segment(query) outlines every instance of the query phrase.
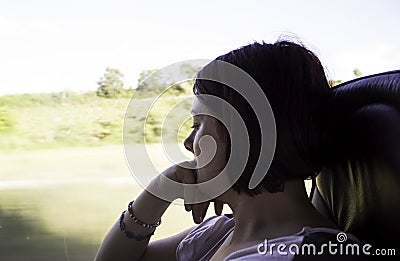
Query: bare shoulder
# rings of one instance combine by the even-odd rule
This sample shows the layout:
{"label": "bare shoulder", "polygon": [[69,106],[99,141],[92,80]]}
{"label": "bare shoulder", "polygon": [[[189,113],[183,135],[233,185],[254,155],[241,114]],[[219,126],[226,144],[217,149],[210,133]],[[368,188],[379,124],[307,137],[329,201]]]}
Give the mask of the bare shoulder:
{"label": "bare shoulder", "polygon": [[188,235],[190,231],[192,231],[194,227],[192,227],[181,232],[173,236],[158,240],[149,243],[141,259],[143,261],[157,260],[176,261],[176,250],[180,242]]}

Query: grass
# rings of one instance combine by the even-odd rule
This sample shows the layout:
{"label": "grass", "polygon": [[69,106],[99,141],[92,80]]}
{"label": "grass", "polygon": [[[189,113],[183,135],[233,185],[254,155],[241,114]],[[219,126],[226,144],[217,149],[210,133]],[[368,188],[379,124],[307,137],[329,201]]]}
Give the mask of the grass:
{"label": "grass", "polygon": [[[0,151],[29,150],[65,147],[79,147],[113,145],[121,145],[123,128],[125,132],[124,140],[136,143],[143,143],[143,132],[147,142],[156,143],[161,141],[160,137],[161,131],[171,142],[182,141],[189,129],[190,123],[186,122],[177,137],[174,127],[180,127],[184,120],[189,118],[193,95],[170,96],[166,94],[160,97],[133,99],[125,97],[110,99],[98,97],[92,93],[73,93],[65,98],[60,94],[31,94],[0,96]],[[177,109],[173,110],[175,104],[179,105]]]}
{"label": "grass", "polygon": [[[110,227],[117,219],[129,201],[137,197],[143,189],[136,183],[125,162],[122,146],[105,146],[93,148],[62,148],[47,150],[41,150],[0,154],[0,165],[3,169],[0,173],[0,240],[0,251],[2,258],[9,260],[48,260],[89,260],[93,258],[102,239]],[[171,205],[163,217],[163,225],[158,228],[152,240],[167,237],[194,225],[190,214],[185,211],[182,205],[178,202]],[[160,154],[160,148],[156,143],[148,147],[149,153],[156,156]],[[158,157],[155,163],[161,169],[169,165],[165,159]],[[213,214],[209,211],[208,216]]]}

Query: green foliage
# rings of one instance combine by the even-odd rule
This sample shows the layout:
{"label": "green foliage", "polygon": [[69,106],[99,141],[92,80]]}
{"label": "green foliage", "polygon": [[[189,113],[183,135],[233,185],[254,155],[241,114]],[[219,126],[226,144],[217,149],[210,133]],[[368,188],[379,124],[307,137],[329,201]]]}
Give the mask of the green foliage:
{"label": "green foliage", "polygon": [[192,94],[192,89],[195,76],[200,69],[189,64],[183,63],[177,72],[172,72],[168,70],[158,70],[154,69],[150,70],[145,70],[140,73],[140,76],[138,81],[138,85],[135,92],[135,97],[138,98],[154,97],[158,96],[163,93],[163,96],[175,96]]}
{"label": "green foliage", "polygon": [[146,143],[157,143],[161,142],[162,120],[158,117],[157,116],[155,112],[150,112],[147,117],[145,123],[145,139]]}
{"label": "green foliage", "polygon": [[[161,142],[160,135],[165,135],[167,141],[176,142],[182,142],[190,130],[190,120],[181,126],[183,119],[190,119],[190,109],[192,101],[186,98],[192,96],[193,76],[198,70],[188,65],[183,65],[181,75],[176,79],[190,79],[172,84],[174,80],[170,75],[159,74],[151,75],[157,70],[142,71],[137,89],[124,89],[122,81],[123,75],[119,70],[107,68],[103,78],[99,82],[99,87],[97,91],[82,93],[66,91],[51,93],[18,94],[0,96],[0,146],[0,150],[20,150],[76,146],[96,146],[114,144],[121,145],[124,131],[124,142],[131,143],[156,143]],[[184,100],[182,107],[178,111],[170,114],[169,126],[162,126],[165,116],[176,103]],[[160,96],[150,112],[145,110],[154,102],[156,96]],[[127,111],[127,104],[135,105]]]}
{"label": "green foliage", "polygon": [[170,96],[174,96],[174,97],[178,96],[187,95],[191,95],[192,91],[193,82],[191,80],[190,82],[186,82],[173,85],[168,88],[162,95],[163,97]]}
{"label": "green foliage", "polygon": [[108,98],[117,98],[123,91],[123,79],[124,75],[117,69],[111,68],[106,68],[106,72],[105,72],[103,77],[97,82],[98,86],[97,93],[98,96]]}
{"label": "green foliage", "polygon": [[122,120],[114,120],[116,121],[100,119],[96,123],[96,125],[91,134],[95,139],[97,139],[105,141],[111,141],[116,143],[121,142],[122,124]]}
{"label": "green foliage", "polygon": [[336,85],[340,84],[344,81],[340,80],[329,80],[328,82],[330,87],[332,87]]}
{"label": "green foliage", "polygon": [[16,124],[16,122],[15,117],[7,107],[0,107],[0,133],[8,133],[13,131]]}
{"label": "green foliage", "polygon": [[354,75],[357,77],[361,77],[362,76],[362,72],[357,68],[356,67],[353,71]]}
{"label": "green foliage", "polygon": [[133,94],[134,94],[135,90],[131,88],[127,89],[124,89],[120,90],[120,93],[119,98],[132,98]]}
{"label": "green foliage", "polygon": [[39,106],[56,106],[64,104],[83,104],[91,101],[96,98],[96,93],[94,92],[79,93],[71,91],[61,91],[63,92],[47,93],[18,94],[0,96],[0,106],[5,106],[16,109],[32,107]]}
{"label": "green foliage", "polygon": [[[158,99],[155,106],[148,113],[146,109],[154,102],[152,98],[137,99],[133,100],[123,97],[112,99],[105,99],[97,96],[95,92],[85,93],[71,93],[65,95],[55,94],[43,94],[43,98],[36,94],[31,94],[0,96],[0,103],[5,103],[11,106],[0,106],[0,117],[8,123],[1,126],[7,126],[7,132],[1,131],[0,140],[0,150],[23,150],[62,147],[75,147],[100,146],[112,144],[122,145],[123,139],[123,126],[125,122],[125,142],[137,144],[144,142],[143,134],[147,143],[157,143],[161,141],[160,136],[162,130],[168,141],[177,142],[177,133],[174,128],[182,123],[180,112],[168,115],[173,118],[171,122],[174,126],[162,126],[164,117],[177,102],[192,96],[173,96],[165,95]],[[184,106],[181,110],[185,117],[190,118],[190,110],[192,99],[184,101]],[[189,126],[184,125],[178,133],[178,141],[181,142],[189,132]],[[127,110],[127,104],[134,106]],[[173,91],[180,92],[179,86]]]}
{"label": "green foliage", "polygon": [[151,70],[145,70],[140,73],[140,76],[138,81],[138,85],[135,92],[135,97],[138,98],[154,97],[161,93],[164,89],[166,87],[161,75],[156,72],[159,70],[153,69]]}

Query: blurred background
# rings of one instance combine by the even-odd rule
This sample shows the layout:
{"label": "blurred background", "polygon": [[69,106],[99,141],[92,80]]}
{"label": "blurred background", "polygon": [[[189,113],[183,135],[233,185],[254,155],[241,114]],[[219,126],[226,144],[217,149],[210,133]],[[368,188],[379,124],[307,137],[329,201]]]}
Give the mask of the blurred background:
{"label": "blurred background", "polygon": [[[93,258],[102,239],[130,200],[134,199],[142,189],[134,176],[146,175],[146,171],[132,174],[125,160],[122,137],[122,130],[128,104],[134,104],[137,109],[129,114],[129,139],[135,146],[143,146],[143,134],[146,139],[148,152],[157,168],[161,170],[171,165],[163,153],[160,137],[164,112],[178,101],[185,100],[185,114],[190,115],[192,74],[199,68],[183,66],[181,72],[188,80],[175,85],[158,100],[158,104],[149,112],[144,109],[158,94],[160,88],[169,82],[162,78],[154,78],[150,81],[142,81],[154,72],[173,63],[194,59],[210,59],[244,45],[257,41],[273,42],[283,35],[300,40],[316,52],[322,61],[332,85],[358,77],[400,68],[400,55],[396,48],[400,45],[400,35],[398,31],[400,3],[394,0],[370,1],[203,1],[199,2],[177,1],[69,1],[0,1],[0,260],[89,260]],[[153,239],[172,235],[194,224],[181,205],[177,203],[169,208]],[[182,125],[178,134],[170,134],[171,140],[181,143],[189,131],[190,120]]]}

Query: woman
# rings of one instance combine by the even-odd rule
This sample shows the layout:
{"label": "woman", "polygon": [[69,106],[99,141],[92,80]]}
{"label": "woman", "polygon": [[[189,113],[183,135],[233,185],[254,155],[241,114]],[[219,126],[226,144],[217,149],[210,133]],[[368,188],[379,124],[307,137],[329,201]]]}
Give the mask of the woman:
{"label": "woman", "polygon": [[[229,121],[232,117],[225,103],[230,104],[239,114],[248,132],[248,139],[244,139],[249,146],[247,162],[241,171],[231,168],[225,173],[228,181],[233,184],[214,198],[203,202],[185,205],[186,211],[191,211],[195,222],[199,225],[171,237],[149,243],[149,239],[170,202],[159,198],[145,190],[129,207],[129,211],[124,212],[119,221],[113,226],[104,240],[97,255],[97,260],[266,260],[267,255],[271,258],[279,258],[292,261],[295,252],[299,253],[293,245],[300,247],[306,243],[313,243],[318,246],[331,240],[337,244],[336,235],[340,232],[335,224],[321,216],[308,199],[303,180],[316,175],[328,157],[329,123],[329,113],[331,101],[331,95],[322,65],[314,54],[301,45],[286,41],[279,41],[273,44],[255,43],[235,50],[219,57],[215,60],[235,66],[251,76],[261,89],[271,106],[276,126],[276,146],[271,165],[260,182],[250,185],[257,163],[269,160],[259,157],[262,146],[263,135],[272,135],[273,131],[265,134],[253,104],[236,90],[225,84],[202,76],[210,72],[226,78],[226,73],[221,67],[208,65],[199,73],[194,85],[195,100],[193,106],[193,131],[185,141],[185,147],[194,154],[196,169],[187,168],[177,165],[170,167],[150,184],[162,192],[166,177],[179,183],[188,184],[207,182],[220,174],[235,151],[231,151],[238,139],[229,132],[236,130],[237,120]],[[204,160],[209,155],[207,144],[200,141],[205,137],[213,137],[216,147],[211,161]],[[214,202],[216,216],[203,220],[210,201]],[[232,209],[233,215],[221,215],[223,203]],[[211,104],[207,97],[216,97],[224,102]],[[223,112],[220,119],[210,116],[215,111]],[[286,248],[280,251],[275,247],[280,244],[285,244]],[[348,242],[356,241],[355,237],[349,236]],[[182,192],[177,192],[175,198],[182,197]],[[248,94],[253,95],[253,90],[248,89]]]}

